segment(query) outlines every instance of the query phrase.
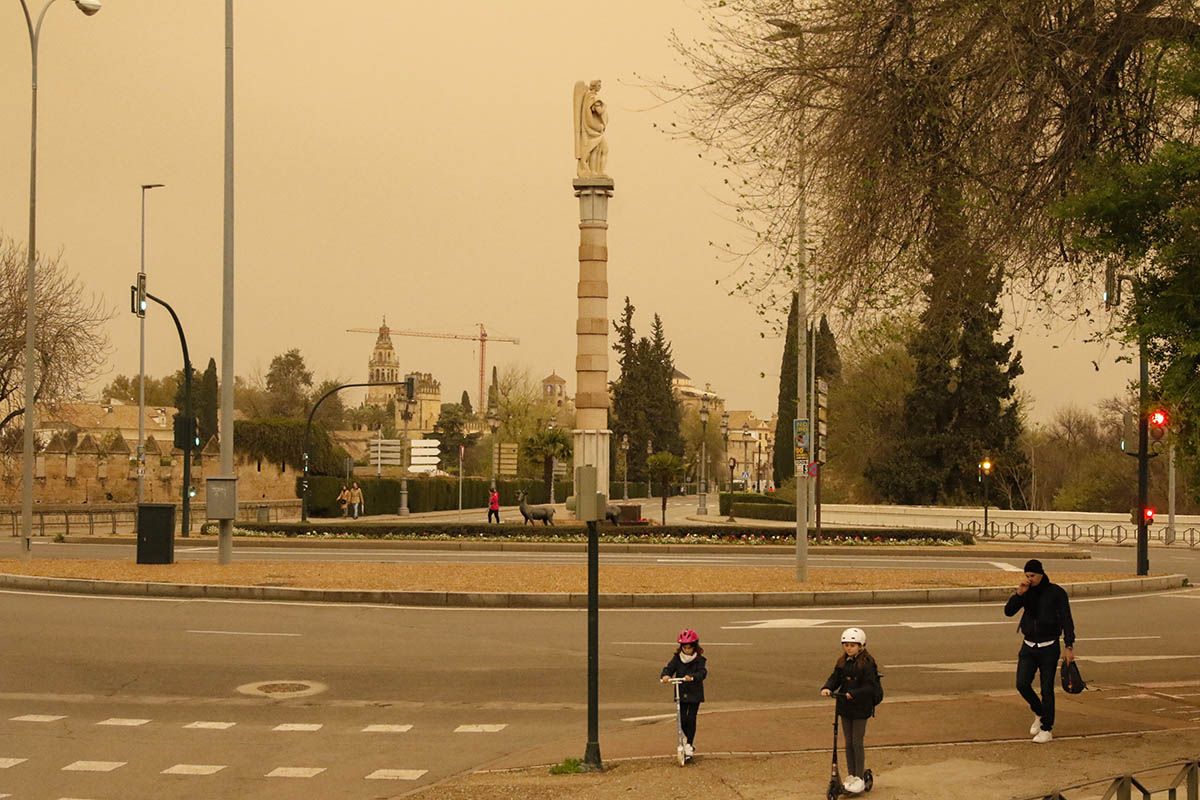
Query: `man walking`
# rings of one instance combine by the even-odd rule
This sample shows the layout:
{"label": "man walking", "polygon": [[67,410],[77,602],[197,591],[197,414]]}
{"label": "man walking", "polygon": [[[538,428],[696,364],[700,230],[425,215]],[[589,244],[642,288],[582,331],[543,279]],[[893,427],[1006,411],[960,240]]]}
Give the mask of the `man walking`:
{"label": "man walking", "polygon": [[[1075,631],[1066,590],[1049,580],[1039,560],[1031,559],[1024,565],[1024,578],[1005,605],[1004,614],[1010,617],[1022,610],[1019,629],[1023,637],[1023,643],[1019,653],[1016,674],[1016,688],[1036,716],[1030,730],[1035,743],[1051,742],[1055,715],[1054,694],[1055,674],[1060,655],[1059,637],[1066,649],[1062,656],[1067,663],[1074,660]],[[1040,676],[1041,697],[1031,688],[1035,672]]]}
{"label": "man walking", "polygon": [[364,513],[364,499],[363,492],[356,481],[354,482],[350,491],[350,503],[352,511],[352,517],[357,520],[360,515]]}

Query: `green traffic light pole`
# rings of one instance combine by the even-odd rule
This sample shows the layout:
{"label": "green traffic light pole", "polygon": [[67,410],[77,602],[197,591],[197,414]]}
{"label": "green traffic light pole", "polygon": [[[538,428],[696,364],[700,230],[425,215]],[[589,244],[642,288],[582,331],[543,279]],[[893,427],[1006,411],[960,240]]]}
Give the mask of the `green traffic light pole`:
{"label": "green traffic light pole", "polygon": [[188,537],[190,533],[191,465],[194,440],[197,431],[192,430],[192,367],[185,335],[180,321],[176,313],[168,303],[146,291],[145,296],[162,306],[168,311],[177,329],[181,344],[184,363],[184,402],[183,417],[187,422],[189,434],[185,439],[183,450],[184,457],[182,482],[181,533],[183,537]]}
{"label": "green traffic light pole", "polygon": [[303,467],[301,521],[308,522],[309,466],[309,449],[312,423],[316,412],[322,402],[332,395],[346,388],[381,386],[399,386],[405,384],[401,382],[386,382],[372,383],[353,383],[337,386],[323,394],[314,404],[308,415],[305,433],[303,456]]}

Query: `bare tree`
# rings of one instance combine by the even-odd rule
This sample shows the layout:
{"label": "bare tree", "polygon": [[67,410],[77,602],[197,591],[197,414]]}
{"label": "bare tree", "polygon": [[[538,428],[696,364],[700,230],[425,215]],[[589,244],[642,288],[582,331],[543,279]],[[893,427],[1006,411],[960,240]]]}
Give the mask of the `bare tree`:
{"label": "bare tree", "polygon": [[[81,387],[97,377],[107,355],[109,342],[103,327],[114,315],[97,297],[86,294],[77,277],[69,273],[60,257],[39,259],[36,269],[37,326],[34,401],[41,403],[64,399],[77,395]],[[0,435],[25,412],[27,400],[24,383],[26,303],[26,251],[9,239],[0,237]]]}
{"label": "bare tree", "polygon": [[[1162,76],[1182,47],[1200,42],[1200,9],[1190,0],[729,0],[708,11],[713,40],[674,43],[697,80],[692,85],[657,84],[665,97],[685,98],[685,133],[722,154],[716,161],[729,169],[738,217],[752,234],[753,244],[737,253],[748,265],[737,288],[775,306],[774,286],[790,290],[797,261],[796,218],[800,186],[804,182],[812,210],[811,239],[820,245],[811,266],[826,302],[851,310],[886,307],[914,298],[929,273],[929,242],[952,228],[963,245],[1005,265],[1007,275],[1047,304],[1084,286],[1094,265],[1062,258],[1067,246],[1053,205],[1073,190],[1082,165],[1110,156],[1139,160],[1168,136],[1191,135],[1185,109],[1171,94],[1158,91]],[[784,41],[766,41],[782,31]]]}

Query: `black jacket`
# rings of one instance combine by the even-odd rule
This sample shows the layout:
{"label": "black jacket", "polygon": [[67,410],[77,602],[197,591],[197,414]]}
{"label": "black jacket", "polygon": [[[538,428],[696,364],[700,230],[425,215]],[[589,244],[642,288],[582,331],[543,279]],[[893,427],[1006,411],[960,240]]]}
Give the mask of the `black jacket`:
{"label": "black jacket", "polygon": [[1052,583],[1044,576],[1039,586],[1029,588],[1024,595],[1014,593],[1006,603],[1004,611],[1006,616],[1013,616],[1019,611],[1024,611],[1018,626],[1024,639],[1036,643],[1057,640],[1061,634],[1065,646],[1074,646],[1075,632],[1067,593],[1061,586]]}
{"label": "black jacket", "polygon": [[699,654],[688,664],[684,664],[676,653],[663,669],[661,673],[663,677],[676,677],[681,678],[690,675],[694,681],[679,684],[681,703],[701,703],[705,700],[703,683],[707,675],[706,660],[704,656]]}
{"label": "black jacket", "polygon": [[849,692],[853,698],[837,697],[837,713],[841,716],[852,719],[866,719],[874,716],[875,702],[879,680],[877,664],[871,659],[864,660],[856,658],[846,660],[844,664],[835,666],[823,688],[835,692]]}

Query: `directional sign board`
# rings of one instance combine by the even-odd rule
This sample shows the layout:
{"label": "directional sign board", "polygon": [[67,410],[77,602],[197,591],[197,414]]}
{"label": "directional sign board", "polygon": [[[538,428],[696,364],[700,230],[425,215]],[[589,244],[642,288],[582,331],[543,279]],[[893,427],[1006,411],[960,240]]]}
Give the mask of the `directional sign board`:
{"label": "directional sign board", "polygon": [[410,460],[411,465],[415,466],[420,465],[437,465],[440,460],[438,456],[434,455],[413,455]]}
{"label": "directional sign board", "polygon": [[369,462],[376,465],[403,466],[404,441],[400,439],[373,439],[368,441]]}
{"label": "directional sign board", "polygon": [[438,468],[436,464],[422,464],[410,466],[409,471],[415,473],[431,473],[437,470]]}

